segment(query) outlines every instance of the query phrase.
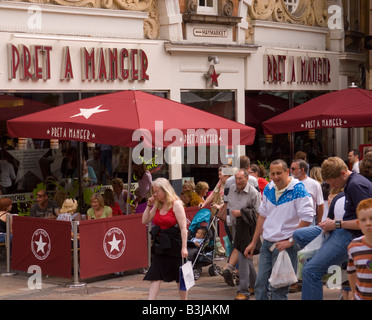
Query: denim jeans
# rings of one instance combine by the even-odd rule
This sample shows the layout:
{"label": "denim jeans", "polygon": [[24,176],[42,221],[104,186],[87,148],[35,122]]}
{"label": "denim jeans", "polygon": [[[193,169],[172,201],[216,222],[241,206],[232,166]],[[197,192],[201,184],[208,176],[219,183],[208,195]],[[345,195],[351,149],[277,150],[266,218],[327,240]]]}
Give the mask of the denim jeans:
{"label": "denim jeans", "polygon": [[[332,231],[320,249],[308,263],[304,266],[302,276],[302,300],[323,300],[323,291],[322,276],[328,272],[328,268],[333,265],[342,265],[348,258],[347,248],[353,238],[351,233],[344,229],[337,229]],[[318,236],[323,230],[318,226],[313,226],[311,227],[301,228],[296,230],[293,235],[294,240],[301,248],[305,246]]]}
{"label": "denim jeans", "polygon": [[[255,296],[256,300],[288,300],[289,286],[287,286],[280,288],[274,288],[270,285],[268,280],[270,277],[272,269],[276,261],[279,251],[276,247],[271,253],[270,249],[275,242],[271,242],[264,240],[261,247],[259,260],[258,267],[258,272],[255,287]],[[294,243],[292,247],[287,250],[293,266],[294,266],[297,258],[298,245]]]}

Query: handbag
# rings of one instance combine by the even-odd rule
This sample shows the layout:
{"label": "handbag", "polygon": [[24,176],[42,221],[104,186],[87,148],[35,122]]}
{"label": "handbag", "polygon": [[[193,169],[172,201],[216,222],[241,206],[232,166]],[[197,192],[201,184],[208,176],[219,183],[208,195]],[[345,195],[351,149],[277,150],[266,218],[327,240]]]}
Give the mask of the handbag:
{"label": "handbag", "polygon": [[193,285],[194,287],[195,282],[193,269],[191,261],[188,261],[182,265],[179,270],[180,274],[180,290],[183,291],[188,291]]}
{"label": "handbag", "polygon": [[302,249],[302,250],[298,251],[297,256],[298,263],[297,264],[297,275],[298,279],[302,280],[302,271],[304,267],[312,258],[322,246],[326,239],[326,235],[322,232]]}
{"label": "handbag", "polygon": [[271,276],[268,280],[271,286],[275,288],[279,288],[290,285],[298,281],[295,273],[289,256],[286,250],[279,251],[279,253],[276,261],[272,270]]}

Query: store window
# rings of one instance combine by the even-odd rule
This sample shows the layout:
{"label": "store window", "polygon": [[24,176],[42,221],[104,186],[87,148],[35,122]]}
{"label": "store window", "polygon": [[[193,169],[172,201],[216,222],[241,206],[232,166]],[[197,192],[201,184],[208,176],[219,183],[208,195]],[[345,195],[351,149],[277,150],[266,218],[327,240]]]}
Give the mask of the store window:
{"label": "store window", "polygon": [[[215,186],[218,181],[218,167],[229,161],[229,153],[232,150],[221,145],[218,150],[218,154],[217,157],[211,148],[207,147],[205,152],[196,148],[191,151],[195,151],[195,159],[194,163],[190,163],[190,157],[188,157],[188,147],[184,148],[183,153],[184,162],[182,170],[183,177],[187,178],[191,178],[196,182],[205,181],[210,185],[210,190]],[[189,91],[181,92],[181,103],[185,104],[216,115],[232,120],[236,121],[235,112],[236,108],[234,91],[215,91],[217,90],[199,91]],[[199,152],[200,151],[201,156],[199,159]]]}
{"label": "store window", "polygon": [[[73,186],[74,182],[77,178],[77,152],[78,142],[69,140],[43,140],[26,137],[10,137],[7,132],[6,121],[18,117],[78,100],[98,95],[105,94],[110,92],[62,92],[58,93],[42,92],[19,92],[10,94],[0,92],[0,164],[5,160],[7,167],[13,167],[14,175],[10,178],[11,184],[4,185],[0,184],[0,196],[10,196],[14,201],[14,210],[23,213],[28,213],[25,205],[29,203],[32,192],[42,183],[46,186],[51,195],[61,188],[70,193],[73,197],[77,196]],[[129,156],[129,148],[118,146],[98,144],[89,145],[83,142],[82,147],[82,155],[86,160],[93,159],[96,151],[100,151],[100,157],[101,171],[96,171],[97,183],[91,183],[87,180],[84,181],[84,187],[95,188],[100,185],[110,185],[111,178],[118,177],[126,183],[128,179],[128,165],[131,160]],[[157,165],[151,158],[146,165],[155,180],[159,176],[168,177],[168,168],[166,163]],[[150,92],[166,99],[167,92]],[[21,203],[21,207],[17,209],[17,203]],[[135,182],[135,177],[132,177],[132,182]]]}
{"label": "store window", "polygon": [[202,14],[211,14],[216,15],[218,11],[217,4],[217,0],[197,0],[199,1],[198,6],[197,13]]}
{"label": "store window", "polygon": [[253,163],[264,163],[268,169],[268,163],[276,159],[282,159],[289,164],[296,152],[301,151],[307,153],[307,160],[311,166],[319,166],[327,156],[331,155],[330,141],[332,137],[328,129],[297,132],[292,134],[288,133],[272,135],[265,135],[262,126],[263,122],[316,97],[327,92],[306,91],[286,92],[262,91],[247,91],[245,99],[245,124],[256,128],[256,136],[253,146],[246,146],[246,153],[250,158]]}

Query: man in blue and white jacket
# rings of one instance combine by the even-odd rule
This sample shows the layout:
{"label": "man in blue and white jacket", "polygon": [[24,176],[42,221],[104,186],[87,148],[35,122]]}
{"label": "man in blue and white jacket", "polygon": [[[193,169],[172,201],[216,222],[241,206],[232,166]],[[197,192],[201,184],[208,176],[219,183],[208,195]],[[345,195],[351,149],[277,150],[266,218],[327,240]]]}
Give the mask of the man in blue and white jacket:
{"label": "man in blue and white jacket", "polygon": [[294,267],[297,257],[297,252],[299,248],[293,241],[292,235],[295,230],[310,225],[315,214],[312,198],[300,181],[290,176],[288,167],[285,161],[281,160],[274,160],[270,166],[270,177],[272,181],[265,188],[263,194],[263,200],[259,209],[259,216],[255,232],[251,244],[248,245],[244,253],[247,257],[251,256],[259,238],[262,234],[263,240],[260,253],[257,278],[255,286],[255,296],[256,300],[265,300],[269,299],[282,300],[288,298],[289,286],[278,288],[274,288],[270,286],[268,280],[271,274],[272,268],[280,251],[287,250]]}

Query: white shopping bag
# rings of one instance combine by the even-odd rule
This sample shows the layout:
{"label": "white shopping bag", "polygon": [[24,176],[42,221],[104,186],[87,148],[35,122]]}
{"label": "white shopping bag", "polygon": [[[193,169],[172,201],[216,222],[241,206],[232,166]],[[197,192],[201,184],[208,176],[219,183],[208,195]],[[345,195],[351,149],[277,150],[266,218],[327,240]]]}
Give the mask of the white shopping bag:
{"label": "white shopping bag", "polygon": [[312,258],[322,246],[326,239],[328,235],[323,232],[321,232],[318,236],[305,246],[302,250],[298,251],[297,256],[298,263],[297,264],[297,275],[298,279],[302,280],[302,272],[303,268]]}
{"label": "white shopping bag", "polygon": [[286,250],[279,251],[279,253],[276,261],[272,270],[271,276],[268,280],[271,286],[275,288],[279,288],[290,285],[298,281],[295,273],[289,256]]}
{"label": "white shopping bag", "polygon": [[180,290],[183,291],[188,291],[193,285],[194,287],[195,282],[193,269],[191,261],[188,261],[180,267]]}

